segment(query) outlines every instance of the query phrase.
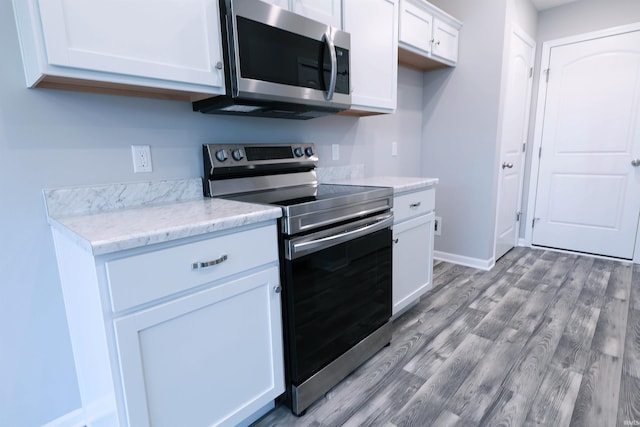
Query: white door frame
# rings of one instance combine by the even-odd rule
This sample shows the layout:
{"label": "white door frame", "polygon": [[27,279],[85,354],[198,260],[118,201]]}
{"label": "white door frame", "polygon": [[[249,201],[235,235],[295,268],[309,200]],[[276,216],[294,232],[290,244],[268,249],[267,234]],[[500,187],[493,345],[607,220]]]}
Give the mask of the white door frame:
{"label": "white door frame", "polygon": [[[538,87],[538,92],[534,130],[533,146],[531,151],[532,155],[529,180],[528,199],[526,217],[525,237],[524,242],[526,246],[532,247],[532,236],[533,230],[532,223],[534,216],[537,191],[537,187],[540,159],[537,154],[541,148],[542,136],[546,98],[546,86],[545,82],[546,76],[545,70],[549,68],[550,52],[552,48],[568,44],[586,41],[593,39],[605,37],[635,31],[640,31],[640,23],[636,23],[567,37],[543,42]],[[633,262],[640,264],[640,231],[636,235],[636,239]],[[638,220],[638,230],[640,230],[640,217]]]}
{"label": "white door frame", "polygon": [[[500,130],[500,139],[498,163],[498,183],[496,203],[496,218],[494,232],[493,259],[496,262],[496,255],[499,223],[498,220],[501,202],[502,182],[502,170],[500,166],[502,159],[502,150],[504,142],[504,132],[502,124]],[[521,39],[534,50],[534,57],[532,67],[535,67],[535,52],[536,44],[535,40],[518,25],[512,23],[508,45],[505,51],[509,54],[508,62],[507,77],[511,71],[511,54],[512,42],[514,35]],[[519,180],[519,190],[517,211],[521,212],[522,208],[525,170],[526,162],[526,152],[521,152],[521,170]],[[520,220],[518,220],[516,226],[516,234],[514,242],[514,247],[518,245],[520,231]],[[527,117],[530,115],[531,103],[533,89],[531,86],[528,97],[529,97],[527,109]],[[505,99],[502,100],[504,105]]]}

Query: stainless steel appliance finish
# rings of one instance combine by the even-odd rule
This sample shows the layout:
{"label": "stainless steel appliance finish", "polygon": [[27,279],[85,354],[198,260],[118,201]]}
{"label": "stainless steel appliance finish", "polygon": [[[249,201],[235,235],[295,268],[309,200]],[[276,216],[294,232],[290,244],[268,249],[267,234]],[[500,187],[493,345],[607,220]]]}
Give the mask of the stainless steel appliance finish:
{"label": "stainless steel appliance finish", "polygon": [[308,119],[349,109],[351,102],[349,79],[349,67],[350,34],[267,3],[254,0],[220,0],[220,5],[223,40],[226,95],[195,102],[192,108],[205,113],[263,116],[281,118]]}
{"label": "stainless steel appliance finish", "polygon": [[279,236],[287,393],[286,400],[295,414],[303,414],[306,408],[390,341],[391,293],[392,208],[393,192],[391,188],[321,184],[317,182],[316,168],[318,160],[314,144],[281,144],[271,145],[213,144],[203,146],[204,170],[204,194],[213,197],[223,197],[245,202],[273,204],[282,207]]}

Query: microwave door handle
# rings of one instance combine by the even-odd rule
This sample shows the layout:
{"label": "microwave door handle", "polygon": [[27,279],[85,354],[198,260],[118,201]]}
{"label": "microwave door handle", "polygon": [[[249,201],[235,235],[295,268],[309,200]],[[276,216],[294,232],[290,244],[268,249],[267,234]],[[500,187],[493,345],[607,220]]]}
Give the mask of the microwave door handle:
{"label": "microwave door handle", "polygon": [[[334,42],[329,30],[323,34],[323,40],[329,50],[331,62],[331,73],[329,86],[325,94],[325,99],[328,101],[332,100],[336,85],[337,75],[337,59],[336,55]],[[322,69],[321,71],[324,75],[324,64],[321,65]]]}

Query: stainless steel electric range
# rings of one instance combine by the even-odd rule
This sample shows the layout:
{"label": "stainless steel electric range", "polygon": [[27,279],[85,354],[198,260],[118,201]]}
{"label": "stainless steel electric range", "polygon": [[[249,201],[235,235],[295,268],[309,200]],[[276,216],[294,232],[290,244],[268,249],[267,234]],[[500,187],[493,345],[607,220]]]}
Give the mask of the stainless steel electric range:
{"label": "stainless steel electric range", "polygon": [[313,143],[263,145],[221,144],[203,146],[204,174],[204,192],[206,196],[282,206],[283,215],[279,223],[280,229],[279,238],[283,311],[285,366],[287,390],[284,396],[294,414],[301,415],[316,400],[390,341],[392,258],[392,189],[380,187],[318,184],[316,170],[318,159]]}

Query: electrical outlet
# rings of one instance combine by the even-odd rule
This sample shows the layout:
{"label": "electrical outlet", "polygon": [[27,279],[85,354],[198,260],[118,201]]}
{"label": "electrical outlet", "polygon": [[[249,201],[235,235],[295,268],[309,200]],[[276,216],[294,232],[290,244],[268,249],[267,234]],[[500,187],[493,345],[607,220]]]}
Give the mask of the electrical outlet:
{"label": "electrical outlet", "polygon": [[393,141],[391,144],[391,155],[393,156],[397,156],[398,154],[398,152],[397,141]]}
{"label": "electrical outlet", "polygon": [[332,144],[332,160],[339,160],[340,156],[339,148],[339,144]]}
{"label": "electrical outlet", "polygon": [[149,145],[131,145],[132,153],[134,173],[152,172],[151,154]]}
{"label": "electrical outlet", "polygon": [[441,234],[442,228],[442,218],[437,216],[436,215],[434,222],[434,234],[438,236],[442,235]]}

